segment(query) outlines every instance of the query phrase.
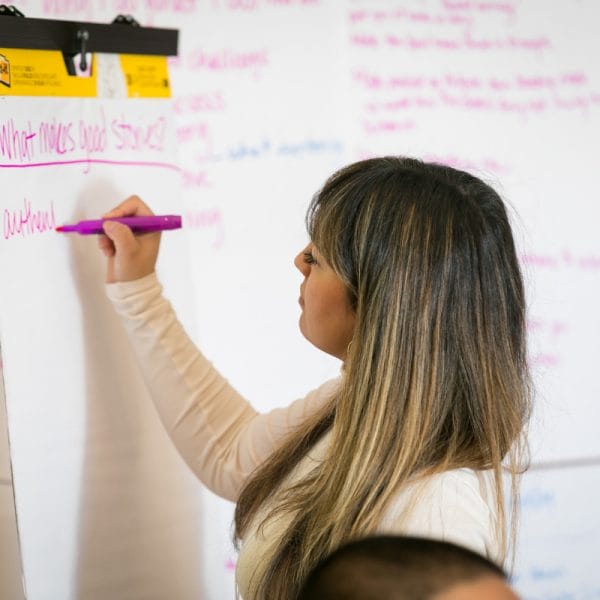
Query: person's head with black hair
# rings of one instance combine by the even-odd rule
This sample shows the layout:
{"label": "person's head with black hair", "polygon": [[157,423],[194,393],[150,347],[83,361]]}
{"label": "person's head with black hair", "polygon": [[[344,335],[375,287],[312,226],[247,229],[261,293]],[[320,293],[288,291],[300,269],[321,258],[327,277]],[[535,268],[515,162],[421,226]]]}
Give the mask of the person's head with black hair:
{"label": "person's head with black hair", "polygon": [[508,585],[506,573],[500,567],[486,558],[466,548],[445,541],[415,537],[395,536],[375,536],[353,541],[341,547],[326,558],[311,572],[302,588],[297,600],[479,600],[517,600],[518,598]]}

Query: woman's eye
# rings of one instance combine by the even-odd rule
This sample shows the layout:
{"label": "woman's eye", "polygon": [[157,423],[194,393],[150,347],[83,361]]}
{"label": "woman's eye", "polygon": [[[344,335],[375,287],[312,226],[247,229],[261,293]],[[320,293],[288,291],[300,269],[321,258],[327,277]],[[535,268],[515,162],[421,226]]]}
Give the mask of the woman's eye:
{"label": "woman's eye", "polygon": [[303,253],[304,261],[305,263],[310,264],[314,264],[317,262],[312,253],[308,251],[307,251]]}

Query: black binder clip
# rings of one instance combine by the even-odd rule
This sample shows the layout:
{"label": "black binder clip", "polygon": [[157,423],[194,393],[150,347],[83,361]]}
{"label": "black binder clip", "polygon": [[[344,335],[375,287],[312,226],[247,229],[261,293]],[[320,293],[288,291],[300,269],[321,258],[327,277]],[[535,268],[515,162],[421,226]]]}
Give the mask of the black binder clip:
{"label": "black binder clip", "polygon": [[26,16],[13,5],[0,5],[0,16],[26,17]]}
{"label": "black binder clip", "polygon": [[80,70],[84,72],[87,70],[86,49],[86,45],[89,39],[89,33],[86,29],[81,29],[77,31],[77,39],[80,43]]}
{"label": "black binder clip", "polygon": [[[75,34],[76,38],[74,44],[71,46],[77,49],[77,50],[74,54],[72,50],[70,53],[63,52],[63,56],[68,74],[72,76],[85,76],[89,75],[87,72],[89,66],[88,59],[88,51],[87,46],[90,39],[90,34],[88,30],[84,28],[78,28]],[[78,61],[79,74],[77,71],[76,61]],[[70,31],[71,35],[73,35],[74,31]]]}
{"label": "black binder clip", "polygon": [[127,25],[135,27],[140,27],[140,25],[134,17],[130,15],[118,15],[112,22],[112,24],[120,24]]}

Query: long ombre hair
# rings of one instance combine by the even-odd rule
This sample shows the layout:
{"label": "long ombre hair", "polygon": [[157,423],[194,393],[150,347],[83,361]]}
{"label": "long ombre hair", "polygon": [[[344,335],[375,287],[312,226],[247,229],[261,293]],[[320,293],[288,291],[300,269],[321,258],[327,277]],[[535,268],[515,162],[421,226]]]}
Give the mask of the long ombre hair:
{"label": "long ombre hair", "polygon": [[[265,571],[258,574],[253,600],[293,599],[308,573],[318,562],[344,542],[374,532],[401,487],[421,477],[457,468],[493,471],[496,485],[497,535],[504,558],[515,531],[506,523],[515,521],[518,476],[525,456],[525,426],[530,413],[531,396],[526,356],[524,287],[507,214],[499,194],[476,177],[449,167],[405,158],[387,157],[358,162],[336,172],[313,199],[306,218],[311,240],[344,283],[356,312],[356,326],[337,395],[321,411],[292,433],[245,485],[238,500],[235,517],[236,539],[241,541],[266,501],[274,506],[266,518],[285,512],[291,519]],[[327,431],[331,437],[324,461],[300,482],[281,486],[285,478]],[[510,474],[510,501],[504,501],[504,472]]]}

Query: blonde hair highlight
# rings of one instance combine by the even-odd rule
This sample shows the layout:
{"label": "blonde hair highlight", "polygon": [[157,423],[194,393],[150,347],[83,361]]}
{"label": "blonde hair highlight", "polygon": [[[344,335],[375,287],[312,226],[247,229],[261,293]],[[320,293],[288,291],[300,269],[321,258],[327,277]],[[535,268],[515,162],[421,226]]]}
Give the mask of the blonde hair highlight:
{"label": "blonde hair highlight", "polygon": [[[269,500],[275,507],[266,519],[282,513],[292,517],[265,572],[259,574],[254,600],[293,599],[312,567],[344,542],[375,532],[392,500],[403,486],[425,476],[457,468],[493,471],[496,487],[497,535],[505,558],[516,526],[517,480],[526,454],[525,425],[529,417],[531,393],[526,359],[524,290],[509,223],[502,200],[489,186],[469,174],[448,167],[402,158],[389,157],[358,162],[334,174],[313,200],[307,216],[308,231],[314,244],[347,286],[356,314],[356,327],[338,394],[316,415],[300,426],[244,486],[235,512],[236,537],[241,540],[263,504]],[[292,469],[327,431],[332,435],[325,458],[306,478],[292,485],[281,486]],[[507,508],[504,498],[503,473],[510,474],[511,499]]]}

